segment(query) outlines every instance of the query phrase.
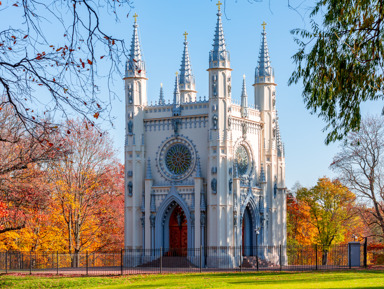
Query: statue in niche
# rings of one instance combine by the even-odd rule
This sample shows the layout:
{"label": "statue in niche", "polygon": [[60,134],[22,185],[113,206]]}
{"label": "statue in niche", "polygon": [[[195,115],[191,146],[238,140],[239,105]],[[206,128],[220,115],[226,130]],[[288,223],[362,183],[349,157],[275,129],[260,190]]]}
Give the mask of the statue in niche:
{"label": "statue in niche", "polygon": [[246,138],[247,132],[247,125],[248,124],[244,123],[242,125],[242,130],[243,138]]}
{"label": "statue in niche", "polygon": [[276,135],[276,128],[273,128],[273,136],[275,139]]}
{"label": "statue in niche", "polygon": [[155,214],[152,213],[150,216],[150,221],[151,227],[154,227],[155,225],[155,218],[156,220]]}
{"label": "statue in niche", "polygon": [[179,133],[179,125],[181,124],[181,120],[179,119],[174,119],[172,122],[174,133],[176,135],[180,134]]}
{"label": "statue in niche", "polygon": [[217,182],[216,178],[213,178],[211,182],[211,185],[212,193],[216,194],[217,192]]}
{"label": "statue in niche", "polygon": [[201,211],[200,220],[200,224],[201,226],[205,226],[206,224],[206,215],[205,211]]}
{"label": "statue in niche", "polygon": [[217,115],[213,115],[212,119],[213,125],[213,129],[216,130],[217,130],[217,127],[218,119]]}
{"label": "statue in niche", "polygon": [[145,225],[145,215],[143,214],[141,218],[140,217],[142,227],[146,226]]}
{"label": "statue in niche", "polygon": [[276,199],[277,191],[277,185],[275,182],[274,189],[274,196]]}
{"label": "statue in niche", "polygon": [[130,120],[128,123],[128,132],[131,136],[133,133],[133,122]]}
{"label": "statue in niche", "polygon": [[229,194],[233,193],[232,192],[232,188],[233,182],[232,178],[230,178],[229,183]]}
{"label": "statue in niche", "polygon": [[228,84],[228,92],[231,93],[231,84]]}
{"label": "statue in niche", "polygon": [[233,221],[234,226],[237,226],[237,220],[238,216],[237,218],[237,214],[238,213],[234,212]]}
{"label": "statue in niche", "polygon": [[228,119],[228,129],[231,129],[231,121],[232,121],[230,116]]}
{"label": "statue in niche", "polygon": [[127,186],[128,190],[128,195],[131,197],[133,194],[133,185],[131,181],[130,181]]}

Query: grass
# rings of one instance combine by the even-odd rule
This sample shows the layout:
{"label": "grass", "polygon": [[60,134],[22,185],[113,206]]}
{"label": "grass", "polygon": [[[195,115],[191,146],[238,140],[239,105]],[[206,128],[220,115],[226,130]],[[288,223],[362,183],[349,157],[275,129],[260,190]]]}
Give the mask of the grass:
{"label": "grass", "polygon": [[296,273],[288,272],[238,273],[176,274],[160,275],[137,275],[118,277],[58,277],[54,276],[50,277],[5,275],[0,276],[0,288],[77,288],[101,288],[105,289],[132,288],[266,288],[270,289],[279,288],[293,288],[297,289],[304,288],[365,288],[384,288],[384,270],[378,270],[376,271],[352,270],[350,271],[324,272],[314,272]]}

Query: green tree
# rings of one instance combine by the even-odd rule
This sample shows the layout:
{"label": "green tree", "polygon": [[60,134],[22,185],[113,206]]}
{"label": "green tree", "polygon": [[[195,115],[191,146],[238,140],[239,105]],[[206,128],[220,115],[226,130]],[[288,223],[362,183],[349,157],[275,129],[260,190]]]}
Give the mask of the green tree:
{"label": "green tree", "polygon": [[309,214],[305,221],[315,228],[316,232],[315,239],[316,243],[321,246],[323,252],[322,259],[322,264],[325,265],[327,264],[329,248],[332,244],[344,241],[345,233],[355,220],[354,208],[355,196],[348,188],[344,186],[337,180],[332,181],[327,178],[320,178],[317,183],[317,185],[309,189],[305,188],[299,189],[296,196],[297,200],[309,208]]}
{"label": "green tree", "polygon": [[[326,139],[326,143],[341,139],[350,131],[359,129],[361,120],[360,105],[363,101],[383,99],[384,80],[383,75],[383,58],[384,52],[382,23],[384,19],[384,2],[377,0],[318,0],[310,15],[311,21],[311,30],[296,29],[291,32],[297,36],[296,41],[299,46],[299,50],[293,57],[297,67],[290,77],[289,84],[296,83],[301,79],[304,87],[303,96],[307,108],[325,120],[327,124],[324,130],[330,130]],[[322,26],[315,22],[315,18],[322,17]]]}

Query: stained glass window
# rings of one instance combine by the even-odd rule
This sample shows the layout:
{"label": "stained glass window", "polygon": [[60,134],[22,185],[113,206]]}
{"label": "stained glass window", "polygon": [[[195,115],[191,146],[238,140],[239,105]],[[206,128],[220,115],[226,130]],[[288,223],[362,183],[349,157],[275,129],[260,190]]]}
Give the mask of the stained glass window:
{"label": "stained glass window", "polygon": [[183,174],[187,171],[191,164],[192,156],[190,151],[189,150],[185,145],[181,144],[175,144],[169,148],[166,154],[165,160],[166,164],[166,166],[170,172],[176,175],[181,175]]}
{"label": "stained glass window", "polygon": [[235,158],[237,164],[237,168],[240,175],[243,175],[247,173],[249,163],[249,159],[247,151],[244,146],[240,145],[237,149],[236,151]]}

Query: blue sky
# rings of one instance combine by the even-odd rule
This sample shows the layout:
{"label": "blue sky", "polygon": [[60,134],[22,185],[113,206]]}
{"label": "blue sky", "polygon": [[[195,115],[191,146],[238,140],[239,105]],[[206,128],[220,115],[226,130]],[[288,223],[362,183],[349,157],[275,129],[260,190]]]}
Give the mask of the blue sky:
{"label": "blue sky", "polygon": [[[309,26],[308,14],[313,4],[313,0],[289,0],[292,6],[301,5],[296,9],[288,8],[288,0],[265,0],[258,2],[251,0],[223,0],[223,24],[227,47],[231,55],[232,79],[232,98],[239,100],[241,92],[242,74],[246,74],[249,103],[254,104],[252,87],[261,39],[262,21],[266,22],[267,38],[272,65],[275,71],[275,80],[277,84],[277,106],[279,113],[281,134],[286,147],[286,184],[290,189],[297,180],[304,186],[312,186],[320,176],[335,176],[328,168],[338,150],[338,144],[324,145],[326,134],[321,131],[325,125],[323,121],[305,109],[301,94],[302,84],[288,86],[288,80],[295,67],[291,57],[298,50],[290,31],[295,28],[304,28]],[[208,55],[212,46],[217,10],[216,1],[204,0],[187,1],[183,0],[134,0],[131,11],[118,11],[121,16],[119,24],[113,21],[113,16],[107,17],[101,16],[101,26],[109,33],[118,38],[124,38],[129,45],[132,36],[133,14],[137,12],[142,48],[147,70],[148,84],[148,102],[158,100],[160,83],[164,84],[165,99],[171,99],[175,73],[180,67],[183,48],[183,33],[187,30],[192,69],[196,79],[196,88],[199,96],[208,96]],[[117,150],[119,159],[123,162],[124,135],[124,84],[120,75],[114,75],[115,80],[113,90],[118,93],[120,99],[112,100],[112,115],[115,119],[113,128],[107,123],[101,123],[102,127],[110,132]],[[363,115],[368,113],[377,114],[382,110],[382,103],[363,104]],[[18,21],[13,13],[7,13],[1,24],[3,30],[14,21]],[[101,84],[101,98],[108,99],[108,88]],[[50,34],[55,34],[55,27],[45,27]],[[124,63],[122,62],[121,67],[124,72]],[[124,16],[129,12],[129,17]]]}
{"label": "blue sky", "polygon": [[[315,115],[311,115],[304,105],[301,94],[302,85],[287,86],[288,80],[295,67],[291,58],[297,49],[290,31],[295,28],[308,27],[309,23],[307,15],[311,6],[311,1],[302,1],[295,3],[291,1],[291,5],[302,3],[297,10],[288,8],[288,1],[269,1],[255,2],[226,0],[223,24],[227,47],[231,54],[232,80],[232,96],[235,100],[240,98],[242,75],[246,73],[249,102],[253,104],[253,79],[261,40],[262,22],[266,22],[267,38],[272,65],[275,70],[275,78],[277,85],[277,106],[279,113],[281,134],[286,147],[286,184],[289,189],[298,181],[305,186],[313,186],[319,177],[325,176],[336,177],[328,168],[338,150],[338,144],[324,145],[326,134],[321,131],[326,124]],[[147,70],[148,84],[148,102],[158,100],[160,83],[164,84],[165,97],[170,99],[173,91],[174,75],[180,66],[183,47],[183,33],[187,31],[192,68],[195,76],[198,96],[208,96],[208,53],[212,46],[217,8],[216,1],[200,0],[193,1],[177,0],[158,1],[150,0],[135,1],[131,15],[137,12],[142,47]],[[114,103],[113,115],[117,117],[114,130],[110,131],[122,158],[124,127],[124,106],[120,103]],[[130,43],[133,19],[129,17],[119,24],[125,28],[118,33]],[[372,103],[363,106],[363,113],[379,113],[382,106]],[[123,89],[123,82],[119,85]]]}

